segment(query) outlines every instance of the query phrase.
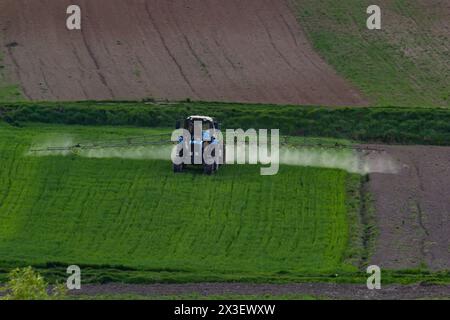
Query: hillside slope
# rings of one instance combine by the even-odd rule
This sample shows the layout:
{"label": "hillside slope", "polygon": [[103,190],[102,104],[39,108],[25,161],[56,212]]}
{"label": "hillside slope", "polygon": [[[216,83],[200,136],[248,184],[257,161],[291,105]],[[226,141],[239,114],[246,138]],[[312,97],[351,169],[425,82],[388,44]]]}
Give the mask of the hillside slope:
{"label": "hillside slope", "polygon": [[382,30],[371,31],[366,28],[366,8],[374,2],[367,0],[289,0],[295,9],[300,22],[305,29],[315,48],[339,73],[358,87],[377,105],[414,106],[450,106],[450,1],[446,0],[380,0],[375,2],[382,9]]}
{"label": "hillside slope", "polygon": [[151,98],[177,100],[186,99],[224,101],[332,105],[363,105],[367,102],[354,88],[336,74],[312,49],[286,1],[253,0],[241,1],[202,0],[178,1],[156,0],[116,0],[76,1],[82,8],[82,31],[70,31],[66,29],[66,7],[74,1],[62,0],[27,1],[23,0],[4,0],[0,5],[0,29],[3,34],[1,46],[6,53],[5,61],[12,82],[20,83],[25,97],[32,100],[134,99]]}

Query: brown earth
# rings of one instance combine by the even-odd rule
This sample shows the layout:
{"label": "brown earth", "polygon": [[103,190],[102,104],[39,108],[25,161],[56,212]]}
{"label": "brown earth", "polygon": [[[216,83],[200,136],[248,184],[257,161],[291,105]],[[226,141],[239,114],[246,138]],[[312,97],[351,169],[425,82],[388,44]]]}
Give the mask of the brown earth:
{"label": "brown earth", "polygon": [[[12,82],[20,83],[26,98],[33,100],[133,99],[149,98],[179,100],[189,98],[197,100],[327,105],[365,105],[366,101],[353,87],[340,77],[313,51],[295,17],[285,0],[187,0],[183,1],[155,0],[69,0],[1,0],[0,5],[0,28],[1,32],[0,49],[6,53],[6,65]],[[79,4],[82,10],[82,31],[68,31],[66,27],[66,9],[69,4]]]}
{"label": "brown earth", "polygon": [[425,266],[432,270],[450,270],[450,148],[446,147],[408,146],[377,146],[382,148],[400,164],[400,170],[398,174],[370,174],[369,189],[373,195],[376,214],[376,220],[379,230],[375,251],[370,262],[384,268],[395,269],[414,268]]}
{"label": "brown earth", "polygon": [[147,285],[119,284],[83,285],[81,290],[71,292],[75,295],[87,295],[91,296],[100,295],[111,295],[120,294],[150,296],[157,298],[163,296],[197,295],[206,296],[241,295],[299,295],[311,296],[328,299],[355,299],[359,300],[374,299],[429,299],[442,298],[446,299],[450,298],[450,286],[440,285],[396,285],[382,286],[381,290],[368,290],[365,285],[345,284],[308,283],[302,284],[260,284],[238,283],[199,283],[195,284],[151,284]]}

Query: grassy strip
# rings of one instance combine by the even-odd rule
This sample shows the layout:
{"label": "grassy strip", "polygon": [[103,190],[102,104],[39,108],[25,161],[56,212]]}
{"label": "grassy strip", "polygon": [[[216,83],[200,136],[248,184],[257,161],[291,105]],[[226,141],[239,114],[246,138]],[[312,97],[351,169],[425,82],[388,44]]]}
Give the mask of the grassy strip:
{"label": "grassy strip", "polygon": [[[357,271],[353,272],[345,271],[333,273],[297,273],[293,272],[271,273],[254,272],[248,273],[240,272],[222,274],[209,272],[173,270],[167,269],[154,270],[136,269],[118,265],[114,266],[102,265],[81,265],[83,284],[126,283],[135,284],[174,283],[200,283],[205,282],[216,283],[232,282],[269,284],[308,283],[365,284],[368,276],[364,271]],[[450,284],[450,271],[433,272],[425,270],[416,269],[414,270],[382,270],[382,281],[383,285],[392,284],[415,284],[419,283],[425,285],[430,284]],[[68,263],[46,263],[32,266],[51,283],[66,281],[67,276],[66,270]],[[13,268],[28,265],[24,263],[10,262],[0,262],[0,283],[5,283],[7,279],[7,272]]]}
{"label": "grassy strip", "polygon": [[368,265],[369,259],[373,252],[378,230],[376,226],[374,208],[371,194],[368,190],[368,182],[370,178],[368,175],[363,176],[352,174],[347,176],[347,212],[349,219],[349,244],[345,256],[347,262],[355,266],[360,270],[364,270]]}
{"label": "grassy strip", "polygon": [[279,128],[282,134],[313,137],[329,137],[376,143],[380,142],[387,143],[450,145],[450,110],[445,108],[398,108],[394,107],[362,108],[337,108],[261,105],[225,103],[182,102],[174,103],[104,102],[53,103],[33,103],[0,103],[0,118],[14,125],[20,125],[20,122],[35,122],[90,125],[128,125],[148,127],[173,127],[176,120],[192,114],[204,114],[216,117],[222,122],[224,128]]}
{"label": "grassy strip", "polygon": [[347,263],[349,263],[359,268],[363,265],[364,248],[363,238],[364,232],[364,228],[361,210],[363,203],[362,195],[360,191],[363,177],[355,174],[349,174],[347,177],[346,188],[347,193],[346,202],[348,221],[348,245],[344,257]]}
{"label": "grassy strip", "polygon": [[379,230],[376,223],[376,216],[374,204],[372,195],[368,189],[368,183],[371,176],[361,176],[360,193],[361,204],[360,207],[360,217],[362,224],[363,228],[361,237],[363,248],[361,259],[361,263],[360,267],[367,267],[370,259],[375,249],[375,242],[377,238]]}

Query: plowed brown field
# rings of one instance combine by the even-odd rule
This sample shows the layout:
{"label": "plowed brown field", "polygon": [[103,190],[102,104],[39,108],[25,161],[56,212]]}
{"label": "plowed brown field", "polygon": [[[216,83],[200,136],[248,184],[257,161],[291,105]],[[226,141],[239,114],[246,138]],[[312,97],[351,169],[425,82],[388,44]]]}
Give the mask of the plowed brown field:
{"label": "plowed brown field", "polygon": [[446,147],[416,146],[382,146],[390,156],[400,163],[401,171],[397,174],[371,174],[369,187],[374,197],[377,223],[379,230],[375,251],[370,262],[389,269],[418,268],[424,266],[432,270],[450,270],[450,148]]}

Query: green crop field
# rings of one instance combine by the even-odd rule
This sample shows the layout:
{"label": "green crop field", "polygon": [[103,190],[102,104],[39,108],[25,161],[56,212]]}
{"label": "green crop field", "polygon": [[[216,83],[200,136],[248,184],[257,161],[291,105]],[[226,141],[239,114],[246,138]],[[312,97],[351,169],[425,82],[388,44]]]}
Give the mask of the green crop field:
{"label": "green crop field", "polygon": [[9,265],[56,265],[79,264],[101,269],[113,268],[146,272],[145,279],[164,281],[202,279],[230,280],[248,277],[267,279],[285,275],[292,276],[334,274],[338,269],[350,272],[357,270],[345,259],[350,239],[347,209],[347,186],[348,174],[339,170],[281,166],[278,176],[259,176],[259,166],[226,166],[215,176],[206,176],[197,170],[175,175],[169,161],[110,158],[101,159],[81,157],[75,155],[34,157],[27,154],[28,148],[37,142],[60,141],[69,137],[73,139],[103,139],[166,132],[168,130],[101,126],[72,126],[27,124],[19,129],[0,122],[0,269]]}
{"label": "green crop field", "polygon": [[[290,0],[296,10],[301,25],[307,32],[316,50],[343,76],[350,81],[371,99],[374,105],[389,106],[450,106],[450,66],[449,49],[450,37],[448,31],[448,10],[430,1],[422,0],[413,1],[397,0],[383,0],[374,2],[369,0],[347,0],[343,1],[327,0]],[[373,4],[379,5],[382,11],[382,29],[374,31],[366,28],[367,7]]]}

